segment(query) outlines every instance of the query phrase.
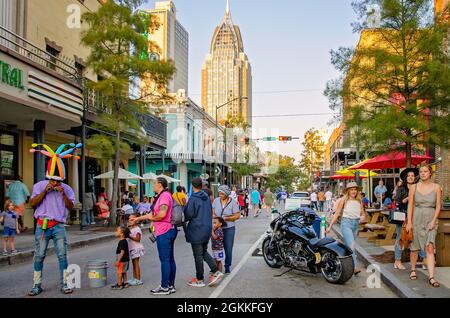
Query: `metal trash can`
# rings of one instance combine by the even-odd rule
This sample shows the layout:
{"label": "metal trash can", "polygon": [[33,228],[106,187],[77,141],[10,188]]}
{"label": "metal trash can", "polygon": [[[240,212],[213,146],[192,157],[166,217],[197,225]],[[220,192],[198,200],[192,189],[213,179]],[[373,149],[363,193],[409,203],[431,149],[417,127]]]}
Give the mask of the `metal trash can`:
{"label": "metal trash can", "polygon": [[94,261],[89,261],[87,265],[87,269],[89,285],[90,288],[98,288],[106,286],[107,280],[107,271],[108,265],[107,261],[101,260],[96,260]]}

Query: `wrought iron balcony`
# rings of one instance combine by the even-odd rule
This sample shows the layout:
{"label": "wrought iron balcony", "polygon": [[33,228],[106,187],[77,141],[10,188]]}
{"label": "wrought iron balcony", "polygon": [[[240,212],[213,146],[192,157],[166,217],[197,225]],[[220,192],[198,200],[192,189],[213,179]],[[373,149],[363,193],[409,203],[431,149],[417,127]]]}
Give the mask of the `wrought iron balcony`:
{"label": "wrought iron balcony", "polygon": [[75,66],[75,61],[69,58],[59,55],[57,57],[45,51],[11,31],[0,25],[0,46],[3,46],[25,58],[38,64],[51,72],[55,72],[63,76],[76,84],[81,85],[81,78]]}

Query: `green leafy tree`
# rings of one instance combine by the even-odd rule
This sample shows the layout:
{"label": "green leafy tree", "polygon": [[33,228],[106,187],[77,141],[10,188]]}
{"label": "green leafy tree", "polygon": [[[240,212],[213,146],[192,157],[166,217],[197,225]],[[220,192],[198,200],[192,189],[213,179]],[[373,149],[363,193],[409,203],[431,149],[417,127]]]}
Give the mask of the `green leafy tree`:
{"label": "green leafy tree", "polygon": [[311,183],[313,174],[320,169],[324,159],[324,144],[318,130],[313,127],[306,132],[304,136],[304,140],[302,144],[303,148],[303,152],[301,154],[300,164],[299,165],[301,169],[304,176],[308,176],[309,186]]}
{"label": "green leafy tree", "polygon": [[278,168],[276,172],[272,174],[269,174],[267,181],[267,186],[271,188],[271,189],[275,189],[282,186],[289,192],[294,192],[294,185],[298,183],[298,179],[300,175],[300,170],[299,166],[295,164],[295,159],[291,157],[279,155]]}
{"label": "green leafy tree", "polygon": [[[92,89],[99,93],[104,110],[98,117],[98,122],[107,133],[95,135],[90,141],[90,145],[104,145],[98,148],[106,157],[114,156],[114,173],[112,207],[112,219],[114,223],[118,197],[118,173],[121,153],[129,151],[129,146],[123,140],[138,144],[147,142],[145,132],[141,130],[140,115],[150,112],[150,105],[154,105],[169,98],[164,89],[172,77],[175,69],[172,61],[151,61],[145,57],[149,51],[149,41],[143,34],[158,27],[157,22],[153,21],[150,15],[143,14],[137,10],[143,1],[135,0],[118,0],[105,2],[98,11],[85,13],[81,19],[89,26],[82,36],[82,44],[90,49],[91,53],[87,61],[87,66],[104,79],[86,84]],[[148,85],[149,89],[140,89],[137,79],[145,79],[151,81],[152,85]]]}
{"label": "green leafy tree", "polygon": [[[360,21],[353,24],[355,32],[361,32],[361,41],[358,49],[342,48],[331,52],[331,61],[341,74],[340,78],[329,82],[324,93],[330,99],[330,107],[335,110],[342,110],[343,120],[352,137],[353,142],[357,141],[363,150],[377,153],[391,150],[392,148],[403,149],[407,158],[407,167],[411,166],[411,156],[415,147],[423,149],[431,144],[445,147],[449,147],[450,121],[449,111],[450,107],[450,81],[449,58],[444,49],[446,45],[445,39],[448,33],[448,23],[441,23],[441,19],[434,19],[431,0],[359,0],[352,3]],[[369,28],[370,17],[374,12],[374,7],[379,9],[379,27]]]}

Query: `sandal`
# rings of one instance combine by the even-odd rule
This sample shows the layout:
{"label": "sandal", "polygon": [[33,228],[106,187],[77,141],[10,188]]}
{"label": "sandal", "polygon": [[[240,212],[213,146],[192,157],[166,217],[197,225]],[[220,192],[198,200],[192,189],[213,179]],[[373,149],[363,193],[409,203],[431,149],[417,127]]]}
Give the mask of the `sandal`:
{"label": "sandal", "polygon": [[411,270],[410,279],[413,280],[417,280],[416,270]]}
{"label": "sandal", "polygon": [[430,285],[436,288],[440,287],[440,285],[438,281],[437,280],[436,281],[434,277],[430,277],[428,281]]}
{"label": "sandal", "polygon": [[123,286],[116,283],[116,284],[111,286],[111,289],[114,290],[122,290],[124,287]]}

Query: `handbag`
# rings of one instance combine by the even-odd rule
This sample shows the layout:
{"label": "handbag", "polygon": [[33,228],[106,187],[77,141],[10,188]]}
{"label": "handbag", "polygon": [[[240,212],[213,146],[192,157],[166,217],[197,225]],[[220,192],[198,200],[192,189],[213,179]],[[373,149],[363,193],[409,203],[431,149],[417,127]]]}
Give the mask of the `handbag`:
{"label": "handbag", "polygon": [[[408,248],[413,240],[413,229],[411,228],[412,229],[408,232],[406,231],[407,221],[406,219],[402,226],[401,236],[399,242],[399,246],[403,249]],[[413,219],[412,216],[413,218],[414,209],[412,209],[411,219]],[[415,188],[413,188],[414,190],[413,199],[415,196]],[[414,202],[409,202],[409,204],[414,204]]]}
{"label": "handbag", "polygon": [[391,224],[403,224],[406,220],[406,211],[402,211],[398,209],[392,209],[389,211],[388,222]]}
{"label": "handbag", "polygon": [[411,243],[413,240],[413,233],[412,228],[410,232],[407,232],[406,229],[407,222],[404,222],[402,228],[400,240],[399,242],[399,246],[403,249],[408,248]]}

